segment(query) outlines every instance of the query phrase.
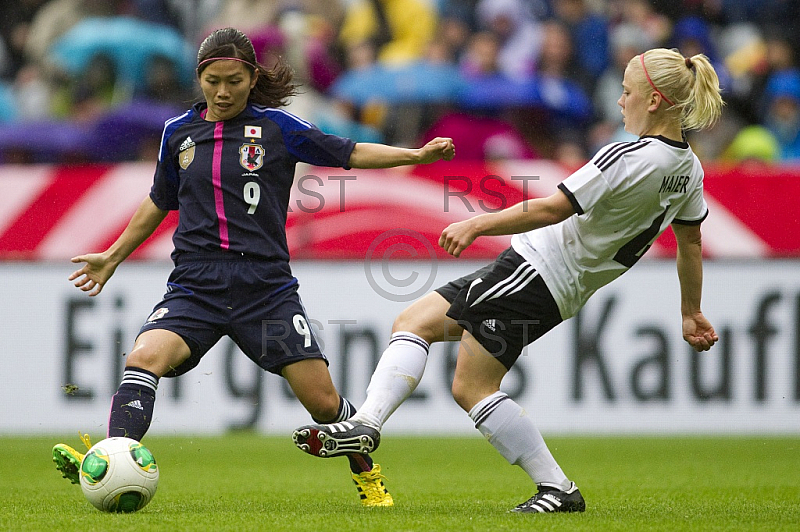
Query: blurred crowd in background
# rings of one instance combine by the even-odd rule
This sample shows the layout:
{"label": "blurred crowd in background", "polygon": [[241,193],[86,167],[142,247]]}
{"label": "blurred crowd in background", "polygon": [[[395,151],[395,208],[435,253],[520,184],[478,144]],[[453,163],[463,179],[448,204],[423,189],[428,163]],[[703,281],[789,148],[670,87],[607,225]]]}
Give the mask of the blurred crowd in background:
{"label": "blurred crowd in background", "polygon": [[215,28],[234,26],[249,34],[261,63],[269,66],[281,55],[295,68],[302,92],[288,108],[326,131],[364,141],[414,146],[435,136],[453,136],[460,160],[551,158],[571,167],[583,164],[603,143],[631,138],[623,129],[618,102],[624,68],[631,57],[653,47],[678,48],[686,57],[703,52],[717,68],[727,105],[723,120],[712,131],[688,137],[696,152],[704,160],[780,162],[800,161],[800,3],[796,0],[16,0],[4,3],[0,23],[0,163],[69,163],[155,160],[164,120],[181,113],[200,97],[194,74],[196,50],[203,38]]}

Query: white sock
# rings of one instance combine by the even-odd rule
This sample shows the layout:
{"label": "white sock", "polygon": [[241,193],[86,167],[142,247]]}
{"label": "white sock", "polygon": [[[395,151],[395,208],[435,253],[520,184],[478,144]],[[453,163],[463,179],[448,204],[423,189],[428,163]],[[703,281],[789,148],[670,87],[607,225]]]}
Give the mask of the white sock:
{"label": "white sock", "polygon": [[571,484],[550,452],[539,431],[526,411],[502,392],[498,391],[480,401],[470,410],[469,415],[478,429],[510,464],[521,466],[537,485],[543,483],[556,486],[566,491]]}
{"label": "white sock", "polygon": [[416,388],[424,372],[430,345],[417,335],[407,332],[396,332],[392,336],[388,346],[384,352],[371,378],[367,391],[367,399],[352,419],[374,427],[380,430],[388,418]]}

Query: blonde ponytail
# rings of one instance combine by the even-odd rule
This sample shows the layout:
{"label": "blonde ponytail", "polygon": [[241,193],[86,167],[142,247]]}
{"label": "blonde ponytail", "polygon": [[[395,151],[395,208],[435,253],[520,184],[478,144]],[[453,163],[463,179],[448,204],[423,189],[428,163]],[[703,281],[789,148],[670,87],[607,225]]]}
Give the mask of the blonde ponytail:
{"label": "blonde ponytail", "polygon": [[690,63],[695,72],[695,80],[691,88],[690,99],[682,116],[682,124],[685,129],[704,129],[713,125],[720,117],[724,103],[721,96],[718,76],[708,58],[703,53],[690,57]]}
{"label": "blonde ponytail", "polygon": [[680,113],[681,128],[688,130],[696,130],[708,128],[717,122],[721,115],[724,103],[722,99],[719,79],[709,59],[704,54],[697,54],[687,59],[675,50],[653,49],[646,52],[639,58],[651,85],[663,96],[666,102],[672,103],[670,109]]}

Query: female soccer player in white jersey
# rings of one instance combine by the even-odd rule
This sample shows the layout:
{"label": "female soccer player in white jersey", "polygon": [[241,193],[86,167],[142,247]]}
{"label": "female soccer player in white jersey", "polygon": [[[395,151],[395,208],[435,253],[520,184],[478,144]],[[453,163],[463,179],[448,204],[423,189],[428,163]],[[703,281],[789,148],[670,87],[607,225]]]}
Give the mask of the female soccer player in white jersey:
{"label": "female soccer player in white jersey", "polygon": [[[281,61],[270,70],[257,63],[252,42],[239,30],[227,28],[214,31],[200,46],[197,59],[197,76],[205,100],[165,124],[153,185],[120,238],[104,252],[77,256],[72,262],[85,264],[69,277],[79,289],[97,296],[120,264],[155,231],[170,210],[179,210],[179,224],[173,236],[175,267],[169,279],[167,292],[144,324],[127,359],[121,383],[113,399],[107,435],[141,439],[150,427],[159,378],[180,375],[192,369],[220,338],[227,335],[262,369],[283,376],[314,420],[332,422],[351,418],[356,409],[337,392],[328,373],[327,361],[314,336],[298,294],[298,281],[291,273],[285,229],[289,197],[297,162],[348,168],[378,168],[427,163],[454,157],[452,139],[436,138],[418,150],[355,142],[349,139],[325,134],[309,123],[281,109],[296,91],[290,67]],[[368,456],[350,455],[351,474],[365,506],[392,506],[392,500],[381,480],[380,470]],[[81,453],[62,443],[53,448],[53,458],[63,475],[77,484]]]}
{"label": "female soccer player in white jersey", "polygon": [[335,425],[310,425],[297,429],[292,436],[298,448],[317,456],[332,456],[349,451],[371,452],[378,446],[382,425],[415,388],[424,370],[431,342],[461,339],[452,391],[455,401],[470,415],[477,428],[508,461],[523,468],[537,486],[539,492],[513,510],[519,512],[562,512],[585,511],[585,500],[554,459],[529,414],[500,390],[500,383],[525,346],[577,312],[597,289],[613,281],[634,265],[653,242],[670,225],[678,242],[677,267],[680,283],[683,338],[697,351],[709,350],[719,338],[701,311],[702,265],[700,224],[708,213],[703,196],[703,168],[684,138],[684,130],[707,128],[719,118],[723,104],[716,72],[703,54],[686,58],[676,51],[655,48],[631,59],[625,71],[619,103],[626,130],[640,137],[637,141],[610,144],[599,151],[588,163],[562,182],[552,196],[523,202],[498,213],[484,214],[448,226],[442,233],[438,244],[456,257],[479,236],[513,234],[511,246],[493,264],[430,293],[407,308],[394,322],[392,337],[372,377],[364,404],[352,419]]}

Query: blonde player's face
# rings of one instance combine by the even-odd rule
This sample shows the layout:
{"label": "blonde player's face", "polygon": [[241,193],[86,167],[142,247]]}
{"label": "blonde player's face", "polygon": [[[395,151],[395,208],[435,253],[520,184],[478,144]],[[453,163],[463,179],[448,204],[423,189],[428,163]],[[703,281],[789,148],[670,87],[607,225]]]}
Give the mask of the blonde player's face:
{"label": "blonde player's face", "polygon": [[637,76],[643,76],[644,74],[635,62],[630,62],[625,71],[623,81],[623,92],[617,103],[621,108],[625,131],[638,136],[643,135],[647,127],[649,100],[649,94],[642,90],[642,83]]}
{"label": "blonde player's face", "polygon": [[251,90],[255,85],[258,73],[251,75],[250,71],[242,62],[230,60],[218,60],[210,63],[203,71],[200,77],[200,86],[208,106],[206,121],[223,121],[234,117],[243,111],[247,103]]}

